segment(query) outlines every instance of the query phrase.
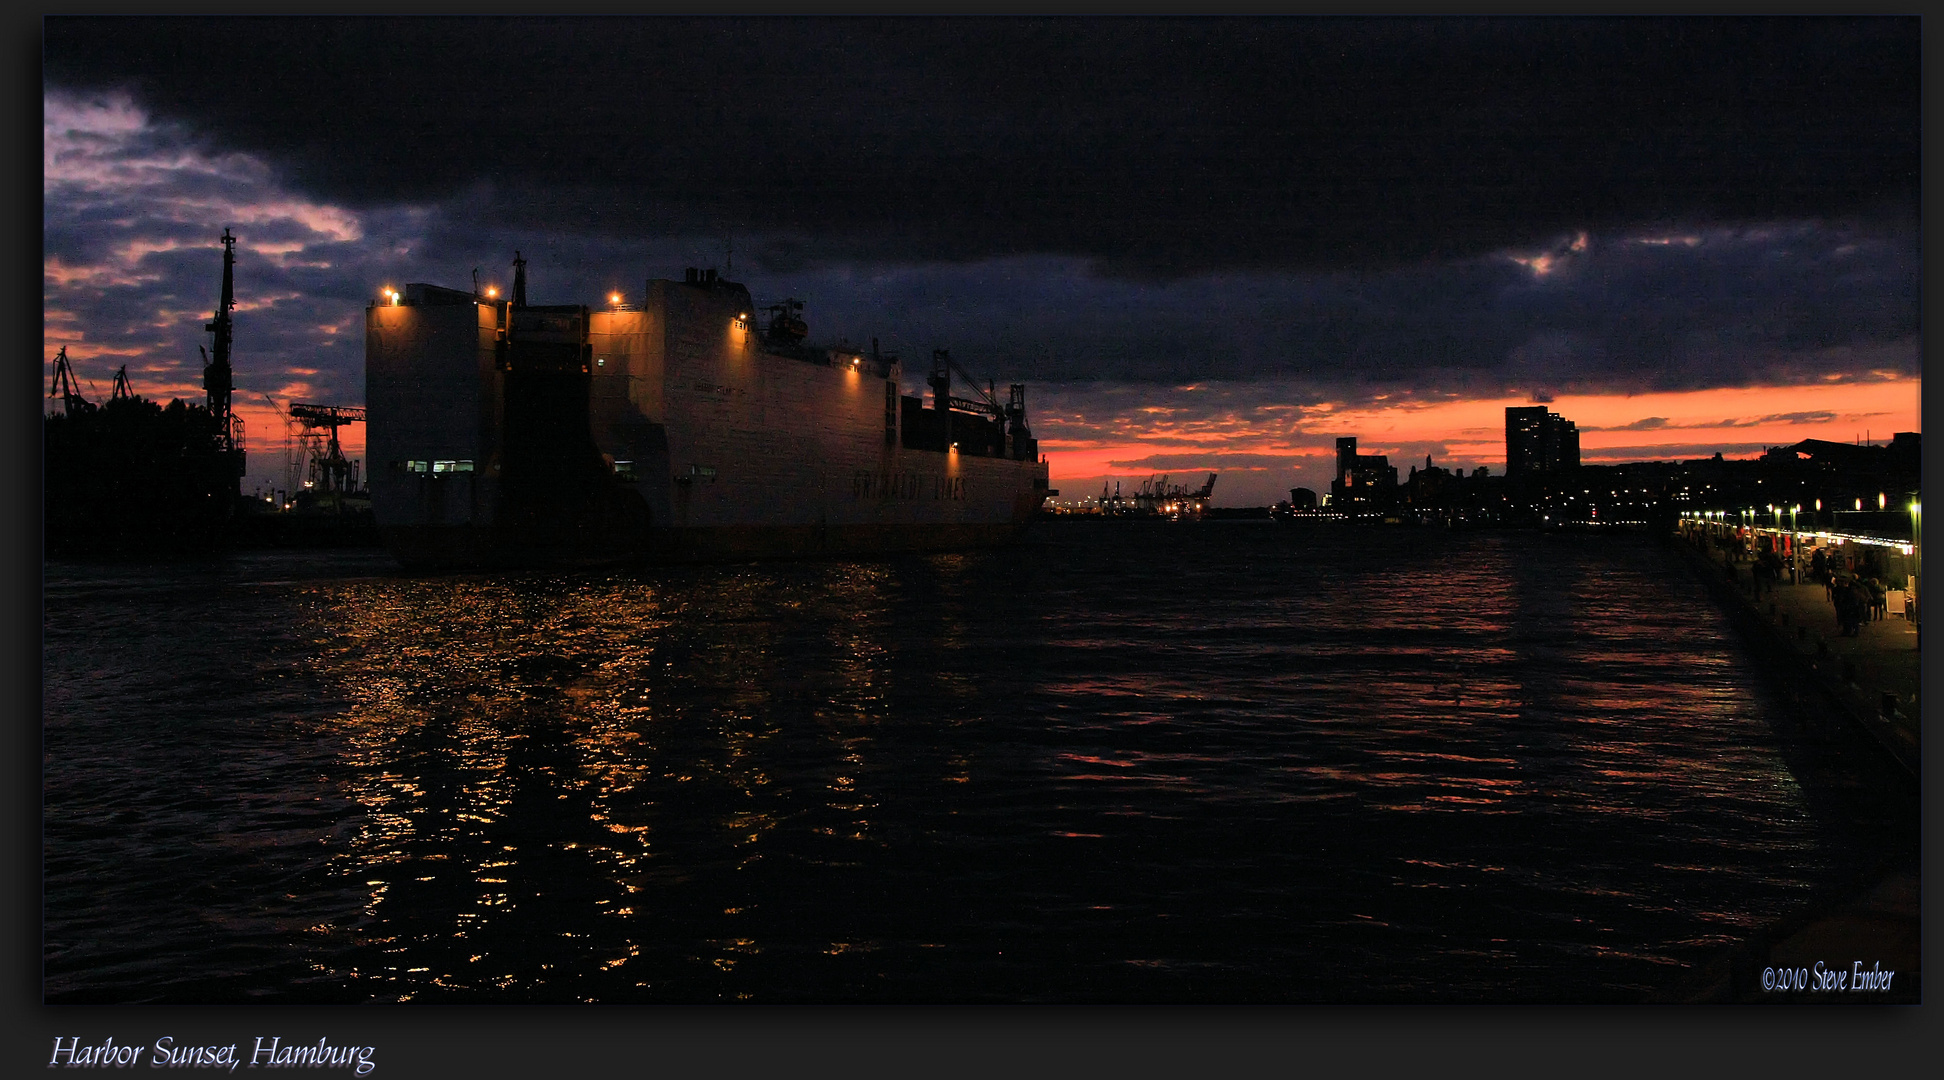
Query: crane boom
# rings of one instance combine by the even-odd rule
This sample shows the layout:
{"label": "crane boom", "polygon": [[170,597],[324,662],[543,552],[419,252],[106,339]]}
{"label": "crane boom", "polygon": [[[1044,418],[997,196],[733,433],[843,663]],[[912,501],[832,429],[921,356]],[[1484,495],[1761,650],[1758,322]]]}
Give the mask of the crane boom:
{"label": "crane boom", "polygon": [[67,415],[74,415],[89,408],[89,404],[79,391],[67,353],[67,347],[62,345],[55,359],[55,370],[53,384],[50,390],[49,397],[59,396],[62,401],[63,412]]}
{"label": "crane boom", "polygon": [[308,403],[293,402],[287,415],[291,418],[315,422],[321,425],[340,425],[365,421],[365,409],[361,407],[328,406]]}

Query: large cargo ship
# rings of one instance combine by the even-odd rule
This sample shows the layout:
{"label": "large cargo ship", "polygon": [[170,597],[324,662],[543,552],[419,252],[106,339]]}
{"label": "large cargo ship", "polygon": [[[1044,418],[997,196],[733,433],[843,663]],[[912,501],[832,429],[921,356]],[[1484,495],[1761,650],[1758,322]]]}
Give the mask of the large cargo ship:
{"label": "large cargo ship", "polygon": [[1001,544],[1025,526],[1049,494],[1048,469],[1026,422],[1025,387],[1013,384],[1006,402],[972,382],[968,398],[954,397],[953,373],[971,382],[946,352],[934,352],[928,378],[933,402],[903,393],[898,358],[843,344],[810,348],[799,302],[790,300],[758,312],[745,285],[693,268],[682,281],[650,280],[640,304],[527,305],[523,264],[518,261],[511,299],[418,283],[390,292],[366,311],[367,481],[380,533],[406,566],[443,567],[728,559],[935,550]]}

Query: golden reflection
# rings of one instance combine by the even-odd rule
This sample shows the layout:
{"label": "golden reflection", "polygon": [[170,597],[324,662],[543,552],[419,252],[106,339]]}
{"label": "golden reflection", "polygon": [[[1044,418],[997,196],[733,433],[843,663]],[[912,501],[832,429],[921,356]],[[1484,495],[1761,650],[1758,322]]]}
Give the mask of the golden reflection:
{"label": "golden reflection", "polygon": [[870,941],[862,942],[832,942],[823,952],[827,955],[836,956],[851,953],[865,953],[878,951],[881,947],[877,942]]}
{"label": "golden reflection", "polygon": [[834,686],[817,713],[831,747],[842,751],[840,760],[825,779],[823,803],[832,824],[816,826],[818,835],[857,842],[872,842],[880,799],[870,781],[876,741],[875,729],[888,713],[892,673],[890,637],[890,589],[895,583],[892,570],[884,564],[839,564],[823,577],[822,587],[850,617],[830,620],[823,626],[825,647],[833,662]]}
{"label": "golden reflection", "polygon": [[[643,875],[662,840],[664,813],[683,821],[687,800],[664,809],[661,785],[701,786],[737,796],[716,818],[728,850],[746,865],[794,812],[775,778],[781,739],[779,693],[804,694],[798,663],[777,640],[779,609],[815,620],[830,657],[827,685],[815,687],[811,711],[834,765],[813,788],[843,826],[806,822],[806,830],[868,840],[879,798],[870,790],[871,728],[886,712],[891,651],[886,633],[891,572],[879,565],[839,565],[807,584],[761,567],[716,571],[673,588],[619,578],[566,585],[548,578],[367,582],[337,606],[339,675],[354,703],[338,728],[347,745],[343,777],[364,813],[343,857],[369,868],[433,858],[454,859],[480,890],[447,913],[448,936],[481,938],[540,889],[524,853],[481,841],[533,809],[532,798],[581,807],[603,841],[583,833],[545,846],[590,861],[612,889],[587,907],[623,921],[642,910],[613,898],[638,895],[651,906],[687,876]],[[574,751],[570,765],[535,774],[523,744],[561,741]],[[390,878],[371,874],[366,914],[378,918]],[[677,756],[663,753],[669,738],[688,739]],[[595,966],[615,967],[627,957],[608,953]],[[691,739],[697,730],[714,732],[713,745]],[[413,873],[410,880],[430,883],[439,875]]]}
{"label": "golden reflection", "polygon": [[[453,860],[480,889],[456,900],[444,916],[448,939],[479,938],[516,913],[537,887],[518,844],[493,841],[513,813],[523,773],[521,746],[536,739],[553,740],[548,722],[590,717],[596,729],[608,716],[570,680],[574,670],[610,630],[597,606],[603,597],[562,593],[528,580],[359,582],[331,613],[339,636],[321,664],[338,676],[352,704],[334,731],[344,747],[340,780],[364,812],[339,859],[374,869],[398,863]],[[551,978],[555,965],[542,962],[538,974],[498,973],[482,984],[425,966],[386,965],[385,970],[438,987],[500,986]],[[592,762],[591,777],[563,777],[546,799],[564,799],[589,782],[624,789],[631,780],[623,754],[620,762]],[[382,906],[393,892],[384,875],[370,876],[366,916],[395,924],[402,916],[421,927],[414,935],[425,941],[423,910],[384,916]],[[469,968],[491,954],[471,951],[463,962]],[[434,882],[439,874],[408,874],[412,882]],[[635,733],[621,730],[611,742],[625,745]],[[565,718],[553,701],[567,702]],[[566,840],[560,851],[580,847]]]}
{"label": "golden reflection", "polygon": [[[643,577],[510,576],[347,582],[320,612],[333,629],[315,662],[345,693],[351,705],[327,726],[341,757],[334,778],[360,810],[331,856],[344,877],[363,882],[362,927],[318,927],[357,947],[338,963],[337,976],[396,984],[399,993],[527,988],[624,968],[644,947],[603,927],[650,926],[689,902],[695,880],[756,863],[775,847],[799,857],[848,863],[828,845],[881,844],[877,739],[900,679],[893,601],[911,582],[911,563],[826,563],[803,567],[735,567]],[[953,599],[941,611],[936,644],[949,650],[967,641],[962,605],[979,602],[986,584],[964,556],[943,556],[918,568]],[[543,918],[593,934],[576,960],[530,956],[531,921]],[[960,716],[982,693],[968,678],[925,671],[923,690]],[[727,972],[763,948],[752,935],[711,938],[709,962]],[[744,916],[755,898],[731,895],[720,917]],[[972,762],[954,755],[949,779],[965,782]],[[564,876],[579,883],[572,898],[554,895]],[[840,953],[877,947],[856,942],[832,944]],[[561,858],[576,859],[584,870],[562,870]]]}

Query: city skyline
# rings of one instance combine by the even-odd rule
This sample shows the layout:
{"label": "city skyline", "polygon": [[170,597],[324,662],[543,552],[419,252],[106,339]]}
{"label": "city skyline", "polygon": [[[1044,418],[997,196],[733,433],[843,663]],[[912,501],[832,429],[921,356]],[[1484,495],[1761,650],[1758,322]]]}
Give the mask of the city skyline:
{"label": "city skyline", "polygon": [[[720,266],[765,299],[803,298],[814,339],[879,340],[911,361],[940,346],[997,382],[1021,381],[1056,487],[1097,489],[1101,479],[1222,472],[1216,505],[1270,504],[1293,486],[1326,489],[1339,436],[1396,459],[1503,470],[1503,409],[1540,403],[1577,421],[1586,463],[1758,454],[1769,446],[1920,431],[1915,20],[761,20],[601,21],[553,20],[226,20],[48,19],[44,95],[44,361],[63,345],[95,397],[123,363],[145,397],[201,399],[198,350],[217,295],[222,229],[238,235],[236,379],[253,457],[245,487],[279,477],[283,422],[264,399],[362,403],[362,310],[387,285],[507,283],[514,251],[527,255],[536,302],[595,302],[691,266]],[[190,40],[230,42],[227,77],[206,77]],[[563,75],[547,57],[577,48],[590,58]],[[834,55],[841,79],[805,59]]]}

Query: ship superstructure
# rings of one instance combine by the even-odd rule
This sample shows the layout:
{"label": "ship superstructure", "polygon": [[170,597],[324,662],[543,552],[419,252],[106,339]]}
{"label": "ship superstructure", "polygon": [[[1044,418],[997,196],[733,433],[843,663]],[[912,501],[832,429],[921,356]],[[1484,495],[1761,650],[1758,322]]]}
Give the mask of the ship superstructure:
{"label": "ship superstructure", "polygon": [[1027,523],[1049,493],[1048,471],[1026,422],[1025,387],[1015,384],[1003,405],[991,387],[972,398],[952,397],[952,374],[966,375],[943,350],[932,357],[932,404],[902,393],[898,358],[844,345],[811,347],[799,300],[757,309],[746,286],[694,268],[681,280],[649,280],[640,304],[528,305],[522,264],[512,300],[420,283],[390,292],[367,311],[367,481],[381,533],[408,566],[735,558],[944,549],[1002,543]]}

